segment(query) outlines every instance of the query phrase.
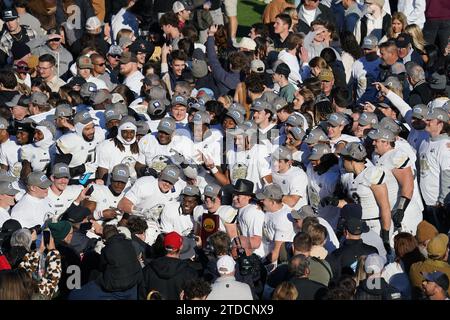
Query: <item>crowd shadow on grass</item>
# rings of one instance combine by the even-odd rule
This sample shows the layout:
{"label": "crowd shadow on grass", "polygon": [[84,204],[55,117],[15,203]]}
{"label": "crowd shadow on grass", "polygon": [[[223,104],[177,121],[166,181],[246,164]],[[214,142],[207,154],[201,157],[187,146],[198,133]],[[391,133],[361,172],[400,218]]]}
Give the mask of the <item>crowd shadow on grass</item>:
{"label": "crowd shadow on grass", "polygon": [[254,11],[255,12],[262,16],[263,13],[265,8],[266,4],[262,2],[251,1],[247,0],[242,0],[241,3],[246,5],[251,6]]}

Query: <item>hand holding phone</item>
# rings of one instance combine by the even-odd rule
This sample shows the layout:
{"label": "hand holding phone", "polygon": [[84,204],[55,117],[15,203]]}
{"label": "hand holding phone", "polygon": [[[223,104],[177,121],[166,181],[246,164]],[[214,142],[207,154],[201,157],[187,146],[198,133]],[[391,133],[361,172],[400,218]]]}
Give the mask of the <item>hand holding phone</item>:
{"label": "hand holding phone", "polygon": [[93,193],[94,189],[93,185],[91,184],[85,193],[86,196],[89,196]]}

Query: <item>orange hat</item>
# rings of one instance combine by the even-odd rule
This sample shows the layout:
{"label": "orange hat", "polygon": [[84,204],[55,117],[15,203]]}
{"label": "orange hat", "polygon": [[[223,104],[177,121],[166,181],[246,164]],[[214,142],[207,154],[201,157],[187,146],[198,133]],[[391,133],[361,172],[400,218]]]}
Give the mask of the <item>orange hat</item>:
{"label": "orange hat", "polygon": [[428,240],[430,240],[437,236],[439,233],[437,229],[431,224],[428,222],[424,220],[425,221],[422,221],[418,224],[416,234],[416,238],[419,243],[423,243]]}

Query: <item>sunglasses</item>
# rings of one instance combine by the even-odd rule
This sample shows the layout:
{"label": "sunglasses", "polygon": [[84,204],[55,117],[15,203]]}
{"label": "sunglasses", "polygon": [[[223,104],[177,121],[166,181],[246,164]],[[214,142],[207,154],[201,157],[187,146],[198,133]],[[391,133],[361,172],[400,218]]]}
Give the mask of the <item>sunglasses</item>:
{"label": "sunglasses", "polygon": [[105,61],[104,63],[96,64],[94,64],[94,65],[102,67],[106,65]]}
{"label": "sunglasses", "polygon": [[121,57],[121,55],[109,55],[113,58],[116,59],[120,59]]}
{"label": "sunglasses", "polygon": [[53,38],[55,39],[49,39],[48,42],[59,42],[62,40],[58,38]]}

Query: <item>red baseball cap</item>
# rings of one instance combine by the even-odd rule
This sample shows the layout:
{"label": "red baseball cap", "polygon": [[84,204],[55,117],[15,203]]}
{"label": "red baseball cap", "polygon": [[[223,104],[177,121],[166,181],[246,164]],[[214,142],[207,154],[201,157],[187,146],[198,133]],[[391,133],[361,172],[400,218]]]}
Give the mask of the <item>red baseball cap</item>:
{"label": "red baseball cap", "polygon": [[165,235],[163,245],[164,243],[164,248],[169,251],[171,251],[180,250],[182,246],[183,242],[183,237],[176,232],[174,231]]}

